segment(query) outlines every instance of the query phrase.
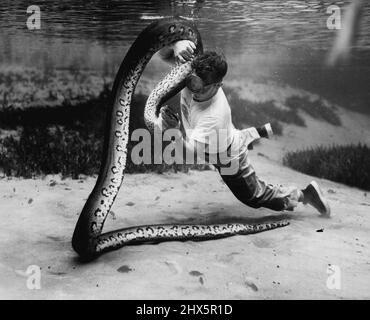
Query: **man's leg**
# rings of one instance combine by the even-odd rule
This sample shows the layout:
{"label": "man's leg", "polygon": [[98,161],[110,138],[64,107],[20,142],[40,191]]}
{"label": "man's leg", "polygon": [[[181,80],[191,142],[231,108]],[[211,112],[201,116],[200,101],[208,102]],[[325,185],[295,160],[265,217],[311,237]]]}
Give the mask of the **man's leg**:
{"label": "man's leg", "polygon": [[273,136],[273,131],[270,123],[267,123],[260,127],[257,127],[256,129],[257,131],[260,136],[260,137],[269,139],[270,138]]}
{"label": "man's leg", "polygon": [[278,185],[267,184],[258,178],[251,165],[249,168],[243,172],[242,176],[236,177],[232,177],[221,175],[222,179],[238,200],[251,207],[256,208],[265,207],[277,211],[292,210],[296,207],[298,203],[303,201],[303,194],[301,190],[293,187],[285,187]]}
{"label": "man's leg", "polygon": [[249,150],[253,150],[253,143],[261,138],[263,138],[270,139],[273,135],[273,133],[272,128],[270,123],[267,123],[260,127],[250,127],[246,129],[241,130],[245,138],[244,139],[244,144],[247,145],[247,146]]}
{"label": "man's leg", "polygon": [[240,201],[247,205],[255,208],[264,207],[277,211],[292,210],[297,206],[299,202],[310,204],[318,210],[323,216],[330,216],[330,208],[319,187],[315,181],[311,182],[306,188],[302,190],[295,187],[284,187],[280,185],[275,185],[267,184],[258,178],[255,173],[253,166],[249,162],[247,155],[248,151],[244,148],[237,160],[239,163],[239,171],[234,175],[223,175],[220,166],[216,166],[220,173],[223,180],[236,197]]}

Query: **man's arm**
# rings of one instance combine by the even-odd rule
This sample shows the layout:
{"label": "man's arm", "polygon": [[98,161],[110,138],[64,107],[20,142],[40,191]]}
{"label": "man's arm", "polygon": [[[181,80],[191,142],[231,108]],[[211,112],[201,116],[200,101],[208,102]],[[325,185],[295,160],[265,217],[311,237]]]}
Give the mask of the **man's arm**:
{"label": "man's arm", "polygon": [[170,45],[165,47],[159,51],[159,54],[162,59],[172,64],[179,63],[184,63],[187,61],[191,60],[194,56],[194,51],[196,48],[195,44],[191,41],[187,40],[180,40]]}
{"label": "man's arm", "polygon": [[209,146],[207,143],[203,143],[188,137],[184,137],[180,127],[181,122],[180,118],[178,114],[174,114],[172,110],[167,106],[163,106],[160,111],[160,116],[161,128],[160,128],[163,132],[169,129],[172,129],[168,132],[175,138],[174,143],[181,144],[183,148],[184,156],[186,154],[194,160],[198,159],[202,159],[201,156],[205,156],[205,152],[209,151]]}

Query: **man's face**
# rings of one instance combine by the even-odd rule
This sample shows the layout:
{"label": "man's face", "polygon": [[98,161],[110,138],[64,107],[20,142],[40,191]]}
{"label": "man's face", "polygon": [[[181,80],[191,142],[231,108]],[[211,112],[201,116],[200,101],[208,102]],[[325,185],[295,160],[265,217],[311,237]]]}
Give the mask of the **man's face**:
{"label": "man's face", "polygon": [[217,93],[218,89],[222,86],[222,82],[220,81],[216,82],[215,83],[213,79],[208,79],[205,81],[195,74],[191,75],[187,84],[188,89],[193,93],[193,96],[194,100],[199,101],[205,101],[210,99]]}

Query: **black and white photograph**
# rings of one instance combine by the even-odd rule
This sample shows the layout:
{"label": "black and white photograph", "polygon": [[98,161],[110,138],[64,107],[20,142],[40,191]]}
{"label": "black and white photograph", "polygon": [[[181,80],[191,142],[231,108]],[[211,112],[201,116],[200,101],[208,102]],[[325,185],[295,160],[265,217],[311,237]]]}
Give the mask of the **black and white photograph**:
{"label": "black and white photograph", "polygon": [[[364,0],[325,1],[320,0],[1,0],[0,9],[0,300],[143,300],[132,313],[143,316],[217,315],[227,319],[233,315],[232,300],[370,300],[370,3]],[[155,305],[156,301],[184,301],[179,307]],[[186,305],[187,300],[198,304]]]}

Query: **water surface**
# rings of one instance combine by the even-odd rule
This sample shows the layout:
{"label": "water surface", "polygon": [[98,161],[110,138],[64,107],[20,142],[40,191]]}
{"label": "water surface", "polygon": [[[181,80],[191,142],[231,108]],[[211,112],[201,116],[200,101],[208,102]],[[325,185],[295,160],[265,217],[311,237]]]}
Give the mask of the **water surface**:
{"label": "water surface", "polygon": [[153,0],[135,1],[112,0],[104,1],[88,1],[66,0],[32,1],[41,8],[41,30],[29,31],[26,26],[27,15],[26,10],[30,1],[18,0],[2,0],[0,6],[0,65],[34,67],[44,70],[57,69],[92,70],[102,75],[114,75],[125,53],[140,31],[151,22],[161,18],[178,15],[190,20],[194,20],[200,31],[206,48],[223,50],[230,64],[229,77],[248,77],[257,81],[265,81],[269,80],[297,86],[329,97],[343,103],[345,107],[368,112],[367,103],[370,97],[367,83],[370,75],[370,60],[369,56],[370,40],[370,15],[369,6],[365,6],[359,37],[351,64],[329,70],[323,67],[323,62],[335,38],[335,30],[329,30],[326,25],[328,6],[334,4],[343,9],[349,1],[284,1],[280,0],[268,1],[236,0],[160,1]]}

